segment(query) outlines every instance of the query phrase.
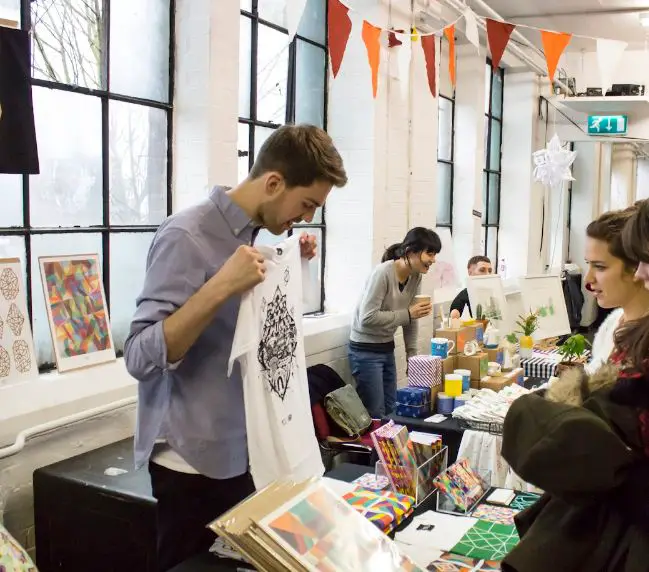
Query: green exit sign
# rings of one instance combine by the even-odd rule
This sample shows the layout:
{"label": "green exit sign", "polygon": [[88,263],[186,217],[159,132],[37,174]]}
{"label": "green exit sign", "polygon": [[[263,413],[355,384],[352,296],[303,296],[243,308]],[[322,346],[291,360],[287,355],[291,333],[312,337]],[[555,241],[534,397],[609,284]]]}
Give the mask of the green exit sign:
{"label": "green exit sign", "polygon": [[592,115],[588,117],[588,134],[593,135],[623,135],[627,133],[628,119],[626,115],[610,115],[605,116],[599,115]]}

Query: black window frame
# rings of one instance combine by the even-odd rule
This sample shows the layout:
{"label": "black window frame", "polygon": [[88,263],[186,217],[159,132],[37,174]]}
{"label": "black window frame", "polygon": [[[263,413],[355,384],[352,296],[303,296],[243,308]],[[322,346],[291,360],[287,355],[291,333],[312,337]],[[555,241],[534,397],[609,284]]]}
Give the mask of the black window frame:
{"label": "black window frame", "polygon": [[[251,10],[240,8],[240,16],[248,18],[251,26],[250,97],[249,117],[238,116],[238,123],[247,125],[249,129],[248,151],[238,150],[239,157],[248,156],[248,170],[252,168],[255,158],[255,135],[256,127],[275,129],[282,125],[257,119],[257,79],[259,26],[265,26],[282,33],[288,34],[288,29],[258,16],[258,0],[251,0]],[[324,82],[323,129],[327,130],[328,91],[329,71],[328,44],[328,0],[324,0],[325,4],[324,43],[318,42],[297,33],[289,46],[287,88],[287,100],[285,120],[285,124],[295,123],[297,74],[297,40],[302,41],[324,50],[325,56],[325,64],[323,68]],[[302,231],[311,229],[320,231],[320,243],[318,247],[320,254],[320,304],[317,310],[307,312],[303,315],[323,314],[324,310],[325,297],[326,237],[326,206],[322,206],[320,222],[294,224],[288,235],[292,236],[295,230]]]}
{"label": "black window frame", "polygon": [[[483,171],[483,183],[485,190],[485,194],[481,226],[483,230],[484,242],[484,255],[489,257],[489,229],[496,228],[496,240],[495,259],[491,262],[497,266],[498,262],[499,246],[498,241],[500,221],[500,203],[498,207],[498,215],[497,220],[493,221],[489,220],[489,210],[491,190],[491,179],[490,175],[498,175],[498,186],[497,190],[499,203],[501,198],[502,178],[502,135],[503,131],[504,101],[505,69],[500,67],[494,71],[491,60],[487,58],[487,62],[490,72],[489,92],[488,96],[489,105],[485,116],[487,123],[487,136],[485,140],[486,155],[485,164]],[[492,122],[497,122],[500,126],[500,143],[499,148],[500,158],[498,164],[498,169],[491,169],[491,156]],[[502,85],[500,107],[501,112],[499,118],[493,114],[493,91],[494,77],[497,72],[500,76]]]}
{"label": "black window frame", "polygon": [[[439,142],[438,140],[437,163],[442,163],[450,166],[450,189],[448,211],[448,223],[436,221],[436,227],[449,228],[452,234],[453,222],[454,190],[454,170],[455,148],[455,130],[456,108],[456,88],[452,87],[452,97],[450,97],[440,92],[438,94],[439,100],[443,99],[451,103],[451,148],[450,159],[442,159],[439,155]],[[440,38],[440,60],[443,60],[442,53],[444,42],[443,38]],[[438,103],[438,123],[441,108]],[[437,216],[439,213],[439,199],[438,197],[437,212]]]}
{"label": "black window frame", "polygon": [[[33,236],[42,235],[83,234],[100,234],[102,246],[101,262],[102,268],[102,279],[105,292],[105,301],[109,315],[111,310],[110,285],[110,236],[121,233],[151,233],[156,231],[159,225],[124,225],[110,224],[110,172],[109,149],[109,101],[115,101],[155,108],[165,111],[167,115],[166,192],[166,216],[171,215],[173,204],[172,186],[173,170],[173,101],[175,90],[175,22],[176,0],[169,0],[170,19],[169,24],[169,70],[168,101],[165,103],[138,97],[129,96],[110,92],[110,0],[101,0],[104,17],[102,23],[104,33],[102,71],[105,76],[105,89],[96,89],[61,83],[49,80],[31,77],[31,87],[39,87],[99,98],[101,103],[102,147],[102,221],[101,225],[85,226],[31,227],[30,206],[30,175],[22,175],[22,192],[23,214],[22,226],[0,227],[0,236],[14,236],[23,237],[25,250],[26,300],[31,328],[34,332],[32,288],[34,282],[38,277],[32,277],[32,259],[31,240]],[[32,25],[31,5],[35,0],[20,0],[20,28],[30,33]],[[47,362],[38,364],[40,373],[55,369],[56,364]],[[123,351],[118,349],[117,356],[123,356]]]}

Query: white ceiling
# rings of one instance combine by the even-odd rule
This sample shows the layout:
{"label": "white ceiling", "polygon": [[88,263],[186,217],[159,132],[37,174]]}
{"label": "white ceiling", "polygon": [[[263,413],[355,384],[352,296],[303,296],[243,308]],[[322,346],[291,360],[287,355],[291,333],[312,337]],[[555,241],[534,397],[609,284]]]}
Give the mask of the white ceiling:
{"label": "white ceiling", "polygon": [[[639,20],[639,12],[649,12],[649,0],[486,0],[486,3],[506,20],[515,24],[522,24],[545,29],[582,35],[622,40],[630,43],[629,48],[644,49],[649,29],[642,27]],[[568,50],[595,50],[595,41],[573,38]],[[540,46],[540,39],[537,31],[518,28],[518,30],[536,44]],[[484,16],[489,15],[473,0],[468,2],[477,13]]]}

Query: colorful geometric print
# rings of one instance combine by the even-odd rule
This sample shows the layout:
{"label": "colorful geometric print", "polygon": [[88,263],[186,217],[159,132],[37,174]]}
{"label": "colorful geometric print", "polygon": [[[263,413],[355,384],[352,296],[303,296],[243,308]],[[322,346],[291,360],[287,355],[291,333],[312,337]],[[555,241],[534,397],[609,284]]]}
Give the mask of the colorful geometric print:
{"label": "colorful geometric print", "polygon": [[471,513],[471,517],[487,521],[507,525],[514,525],[514,517],[519,511],[508,507],[498,506],[482,503]]}
{"label": "colorful geometric print", "polygon": [[43,266],[55,334],[60,354],[65,357],[72,357],[105,350],[111,347],[105,307],[96,259],[80,259],[76,260],[45,262]]}
{"label": "colorful geometric print", "polygon": [[358,512],[385,533],[388,534],[414,511],[415,498],[390,491],[377,492],[372,490],[359,487],[342,498]]}
{"label": "colorful geometric print", "polygon": [[519,543],[519,536],[514,526],[500,524],[479,520],[465,535],[455,547],[450,552],[474,558],[489,560],[501,560]]}
{"label": "colorful geometric print", "polygon": [[520,512],[521,511],[532,506],[540,499],[540,495],[533,493],[525,492],[521,492],[516,495],[514,500],[510,503],[509,508],[513,509]]}
{"label": "colorful geometric print", "polygon": [[0,572],[38,572],[30,558],[23,548],[18,544],[2,525],[0,525]]}
{"label": "colorful geometric print", "polygon": [[500,563],[496,561],[488,561],[476,559],[449,553],[444,553],[440,558],[429,564],[427,568],[428,572],[500,572],[501,568]]}

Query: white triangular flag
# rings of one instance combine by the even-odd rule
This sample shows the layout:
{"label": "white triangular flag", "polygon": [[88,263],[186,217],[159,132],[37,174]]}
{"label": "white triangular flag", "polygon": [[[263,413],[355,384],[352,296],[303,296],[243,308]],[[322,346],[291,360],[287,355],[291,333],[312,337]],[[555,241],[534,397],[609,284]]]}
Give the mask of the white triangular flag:
{"label": "white triangular flag", "polygon": [[402,45],[398,46],[397,50],[398,58],[398,69],[399,83],[401,95],[404,100],[407,100],[410,87],[410,67],[412,52],[412,43],[409,35],[404,35],[399,38],[402,40]]}
{"label": "white triangular flag", "polygon": [[601,81],[602,93],[604,96],[612,83],[611,79],[617,67],[624,52],[628,45],[627,42],[608,39],[597,39],[597,58]]}
{"label": "white triangular flag", "polygon": [[296,34],[306,6],[306,0],[287,0],[286,5],[286,15],[289,43],[293,40]]}
{"label": "white triangular flag", "polygon": [[468,41],[476,47],[480,54],[480,42],[477,23],[475,14],[470,7],[466,7],[463,12],[463,14],[465,21],[465,34]]}

